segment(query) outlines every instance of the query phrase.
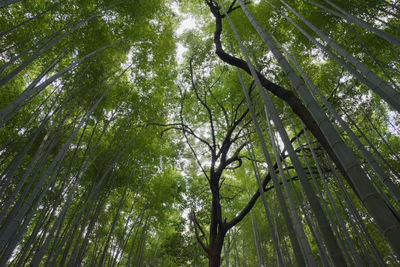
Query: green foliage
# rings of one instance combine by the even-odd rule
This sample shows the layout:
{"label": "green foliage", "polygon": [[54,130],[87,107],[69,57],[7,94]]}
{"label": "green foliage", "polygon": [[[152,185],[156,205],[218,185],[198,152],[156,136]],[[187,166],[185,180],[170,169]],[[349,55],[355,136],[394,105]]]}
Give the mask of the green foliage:
{"label": "green foliage", "polygon": [[[18,266],[28,265],[45,245],[40,265],[74,265],[95,266],[103,256],[103,265],[168,266],[207,266],[207,257],[195,237],[192,210],[202,231],[200,239],[209,244],[211,189],[206,177],[212,170],[213,155],[209,147],[221,148],[235,120],[243,114],[244,118],[232,131],[239,136],[232,143],[227,156],[234,156],[234,151],[243,145],[238,154],[240,160],[224,168],[218,185],[223,220],[229,221],[239,214],[258,190],[246,144],[253,144],[261,178],[267,177],[268,171],[249,116],[235,68],[221,61],[214,51],[215,21],[205,1],[175,1],[145,0],[35,1],[18,1],[0,11],[0,81],[13,74],[9,81],[0,87],[0,147],[1,207],[0,232],[26,207],[13,235],[17,241],[11,251],[8,263]],[[269,0],[273,7],[266,2],[249,1],[248,7],[263,28],[274,35],[295,57],[307,75],[374,155],[382,155],[379,161],[399,185],[400,166],[395,154],[400,150],[399,117],[391,108],[334,60],[314,45],[282,15],[287,15],[315,38],[319,37],[277,0]],[[398,49],[369,32],[322,10],[308,1],[288,0],[287,2],[319,29],[327,34],[384,80],[397,86],[400,79]],[[272,183],[268,183],[266,194],[276,229],[272,229],[265,218],[264,208],[258,200],[252,209],[253,226],[249,214],[227,233],[225,240],[231,264],[258,266],[256,242],[262,254],[261,258],[272,266],[278,261],[272,243],[274,233],[278,232],[285,262],[294,261],[294,255]],[[229,14],[256,66],[268,80],[290,90],[290,82],[241,10],[237,9]],[[398,9],[390,8],[397,16],[387,15],[385,1],[334,1],[348,12],[399,38]],[[343,199],[345,195],[332,172],[319,144],[313,140],[313,145],[342,216],[349,222],[346,226],[349,233],[358,222],[350,216]],[[320,255],[313,229],[319,231],[298,183],[295,178],[290,185],[307,237],[314,255]],[[385,262],[394,265],[398,260],[380,239],[382,235],[349,185],[345,184],[346,189]],[[273,97],[290,139],[304,128],[298,118],[279,97]],[[225,52],[243,59],[228,23],[224,17],[221,41]],[[177,6],[197,22],[196,26],[177,37],[176,29],[181,19],[172,8]],[[358,232],[350,235],[364,263],[370,264],[369,241],[357,236]],[[363,167],[394,208],[398,210],[398,204],[377,179],[372,169],[363,161]],[[251,95],[258,117],[262,118],[265,112],[256,89],[252,89]],[[309,149],[305,154],[318,180],[313,189],[323,186]],[[186,48],[183,63],[176,62],[177,42]],[[297,177],[281,143],[280,149],[289,167],[288,176]],[[15,106],[11,105],[30,89],[34,93]],[[306,167],[297,142],[292,142],[302,164]],[[0,250],[0,257],[5,257],[11,238]],[[63,74],[39,91],[39,86],[59,74]],[[356,149],[342,129],[337,127],[346,142]],[[70,68],[71,64],[99,49],[96,53]],[[245,83],[249,90],[252,77],[244,76]],[[394,27],[382,24],[375,18],[381,18]],[[267,144],[271,157],[275,160],[271,144]],[[371,140],[376,149],[372,148],[362,135]],[[37,84],[32,84],[39,75],[44,75]],[[289,117],[294,121],[294,133],[289,122]],[[328,211],[333,214],[332,205],[327,202]],[[306,145],[305,137],[299,137],[301,144]],[[227,7],[233,2],[227,0],[222,3]],[[307,224],[305,216],[309,216],[312,226]],[[21,23],[14,31],[5,32]],[[262,125],[267,140],[266,124]],[[316,1],[326,6],[326,1]]]}

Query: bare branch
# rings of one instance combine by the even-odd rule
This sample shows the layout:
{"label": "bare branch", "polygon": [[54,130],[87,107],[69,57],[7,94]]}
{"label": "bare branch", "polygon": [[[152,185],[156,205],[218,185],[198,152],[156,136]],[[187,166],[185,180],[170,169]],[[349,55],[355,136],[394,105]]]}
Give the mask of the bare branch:
{"label": "bare branch", "polygon": [[[209,176],[203,167],[197,155],[197,154],[190,143],[185,130],[182,131],[182,132],[189,147],[196,161],[196,162],[202,171],[208,181],[209,182],[210,182],[210,178]],[[183,114],[183,106],[184,98],[181,90],[181,98],[182,100],[180,104],[179,117],[180,115],[181,124],[184,125]],[[204,141],[210,148],[212,152],[213,153],[214,153],[210,145],[204,139]],[[193,130],[192,133],[194,134]],[[182,129],[184,129],[183,127]]]}
{"label": "bare branch", "polygon": [[[232,142],[235,142],[240,138],[244,136],[242,135],[241,134],[252,121],[251,119],[249,120],[243,124],[243,125],[235,135],[232,140]],[[249,110],[247,110],[246,115],[248,111]]]}
{"label": "bare branch", "polygon": [[217,98],[216,98],[211,89],[212,89],[215,84],[220,80],[220,78],[225,70],[225,65],[224,67],[216,81],[214,82],[212,86],[208,87],[207,89],[213,99],[221,109],[224,114],[225,121],[226,125],[226,127],[229,127],[228,114],[225,108]]}
{"label": "bare branch", "polygon": [[[234,7],[234,5],[236,2],[236,0],[234,0],[231,4],[228,10],[227,11],[228,14],[234,11],[239,8],[241,7],[239,6]],[[250,2],[252,1],[247,1],[243,3],[246,5],[252,3]]]}
{"label": "bare branch", "polygon": [[204,100],[199,96],[197,87],[195,85],[193,71],[192,60],[193,62],[193,57],[191,57],[191,59],[189,61],[189,66],[191,79],[191,83],[193,88],[195,92],[196,97],[201,104],[207,111],[209,117],[209,121],[211,128],[212,141],[213,143],[211,153],[212,151],[213,157],[215,154],[216,145],[215,132],[213,120],[213,116],[211,110],[207,104],[206,101],[206,91],[205,94],[205,100]]}
{"label": "bare branch", "polygon": [[[257,190],[253,195],[245,207],[241,210],[239,214],[226,224],[226,229],[229,229],[236,225],[238,223],[248,214],[255,204],[260,194],[259,190]],[[269,182],[270,182],[271,178],[271,176],[269,172],[268,174],[264,179],[262,185],[262,186],[264,189]],[[276,166],[277,169],[277,165],[275,163],[275,167]]]}
{"label": "bare branch", "polygon": [[193,224],[194,229],[195,231],[195,235],[197,240],[207,255],[209,250],[206,245],[205,245],[201,239],[201,237],[199,236],[197,228],[200,230],[204,238],[205,238],[205,234],[201,227],[196,218],[195,213],[196,212],[192,211],[192,215],[191,217]]}
{"label": "bare branch", "polygon": [[[296,176],[294,177],[289,178],[288,177],[287,182],[295,181],[299,179],[298,176]],[[275,188],[274,186],[269,186],[271,187],[264,188],[264,192],[270,191],[271,190]],[[278,184],[282,185],[283,183],[281,182]]]}
{"label": "bare branch", "polygon": [[221,158],[224,158],[229,150],[230,147],[233,142],[237,140],[237,138],[234,138],[234,140],[231,140],[232,135],[234,131],[236,128],[246,116],[249,111],[248,108],[240,117],[239,119],[235,121],[228,131],[225,137],[220,150],[218,151],[217,156],[217,157],[221,156]]}
{"label": "bare branch", "polygon": [[238,165],[233,167],[228,167],[227,165],[226,169],[232,170],[240,168],[242,164],[243,163],[241,158],[238,158],[234,161],[238,161]]}
{"label": "bare branch", "polygon": [[[233,124],[236,121],[239,109],[241,105],[245,102],[245,98],[242,98],[242,99],[235,109]],[[250,85],[249,88],[248,93],[251,98],[251,94],[253,87],[254,89],[255,82],[254,84],[254,80],[253,80]]]}
{"label": "bare branch", "polygon": [[236,0],[232,1],[232,2],[229,7],[228,10],[229,11],[231,11],[234,7],[235,4],[237,0]]}
{"label": "bare branch", "polygon": [[225,165],[225,169],[230,164],[236,161],[241,161],[240,157],[239,159],[239,154],[248,143],[247,142],[243,142],[235,151],[232,157],[226,160]]}
{"label": "bare branch", "polygon": [[186,132],[193,136],[193,137],[206,145],[212,151],[213,149],[211,145],[203,138],[202,138],[195,133],[192,128],[182,122],[178,123],[162,123],[152,122],[148,122],[147,121],[146,126],[151,125],[166,127],[168,127],[168,128],[163,130],[161,133],[163,133],[167,131],[172,129]]}

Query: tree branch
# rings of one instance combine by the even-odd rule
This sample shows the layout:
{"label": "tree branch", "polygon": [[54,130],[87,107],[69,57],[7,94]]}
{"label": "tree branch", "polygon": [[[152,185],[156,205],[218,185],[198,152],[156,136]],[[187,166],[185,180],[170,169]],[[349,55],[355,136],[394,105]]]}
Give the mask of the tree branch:
{"label": "tree branch", "polygon": [[[248,214],[255,204],[260,194],[259,190],[257,190],[247,204],[237,216],[227,223],[227,229],[229,229],[238,223]],[[270,180],[271,180],[270,173],[268,173],[263,182],[262,185],[264,192],[270,190],[274,187],[273,186],[268,188],[266,191],[266,187]],[[299,136],[301,136],[302,132],[299,132],[297,135],[290,140],[292,144]],[[281,161],[288,157],[290,155],[284,155],[284,150],[280,156],[280,161]],[[278,172],[279,174],[277,162],[275,163],[273,167],[277,174]],[[241,157],[246,159],[253,160],[245,156]],[[291,165],[290,167],[283,169],[286,170],[293,168]]]}
{"label": "tree branch", "polygon": [[[232,121],[236,121],[239,109],[241,105],[245,102],[245,98],[242,98],[241,102],[239,103],[235,109],[235,110],[234,120]],[[253,89],[255,84],[253,80],[249,87],[248,93],[251,99],[251,95],[252,89]]]}
{"label": "tree branch", "polygon": [[211,96],[217,104],[221,109],[224,115],[226,127],[228,128],[229,127],[228,114],[225,108],[222,104],[214,95],[211,89],[220,79],[225,70],[225,66],[222,72],[221,70],[221,72],[219,76],[212,86],[208,87],[207,89]]}
{"label": "tree branch", "polygon": [[151,122],[147,122],[146,125],[153,125],[157,126],[168,127],[168,128],[163,130],[162,133],[172,129],[177,130],[184,131],[188,133],[194,137],[196,139],[208,146],[208,147],[211,151],[213,149],[211,145],[204,139],[200,137],[187,125],[182,122],[180,123],[163,123]]}
{"label": "tree branch", "polygon": [[[182,131],[182,132],[190,149],[192,153],[195,158],[196,162],[202,171],[208,181],[209,182],[210,182],[210,178],[209,176],[203,167],[197,155],[197,154],[190,143],[185,130]],[[181,90],[181,97],[182,101],[181,102],[179,114],[181,122],[182,125],[186,125],[184,124],[183,115],[183,106],[184,98]],[[208,142],[204,142],[210,146],[208,143]],[[194,133],[193,130],[192,132]],[[183,127],[182,129],[184,129]]]}
{"label": "tree branch", "polygon": [[192,64],[193,58],[192,56],[189,61],[190,74],[191,78],[191,83],[193,88],[195,92],[196,97],[201,104],[207,111],[209,118],[209,122],[211,127],[212,143],[213,143],[212,147],[211,152],[213,156],[215,155],[216,143],[214,126],[212,113],[210,108],[209,107],[206,102],[206,92],[204,98],[204,100],[199,96],[197,88],[194,82],[193,68]]}
{"label": "tree branch", "polygon": [[[349,184],[357,195],[359,197],[358,193],[354,186],[345,169],[333,150],[328,141],[322,132],[319,126],[302,102],[293,92],[286,89],[279,85],[274,83],[268,79],[258,71],[255,71],[263,87],[287,103],[295,114],[303,121],[306,126],[327,152]],[[220,13],[220,8],[206,1],[212,14],[214,15],[216,24],[216,29],[214,33],[214,43],[216,47],[216,54],[221,60],[228,64],[239,68],[251,75],[251,72],[247,62],[241,59],[230,55],[225,52],[222,46],[221,40],[222,28],[222,19],[223,17]]]}
{"label": "tree branch", "polygon": [[[253,195],[245,207],[241,210],[239,214],[230,221],[226,223],[226,228],[227,230],[231,228],[241,221],[250,211],[252,209],[260,195],[260,193],[258,189]],[[262,185],[263,189],[264,189],[271,179],[271,176],[269,172],[266,177],[264,179],[262,183]],[[276,168],[275,169],[277,168],[277,165],[275,163]]]}
{"label": "tree branch", "polygon": [[192,211],[192,215],[191,217],[193,224],[194,229],[195,231],[195,235],[197,240],[207,255],[209,250],[207,247],[203,242],[200,237],[198,233],[197,227],[198,227],[202,234],[205,239],[205,234],[201,227],[196,218],[195,213],[196,212]]}

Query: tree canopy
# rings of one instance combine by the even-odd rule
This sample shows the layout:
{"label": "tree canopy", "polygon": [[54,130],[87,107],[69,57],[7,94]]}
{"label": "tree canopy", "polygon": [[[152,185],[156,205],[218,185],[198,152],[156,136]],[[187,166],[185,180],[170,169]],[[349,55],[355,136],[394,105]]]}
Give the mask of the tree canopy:
{"label": "tree canopy", "polygon": [[[76,1],[0,0],[0,266],[350,266],[394,266],[400,264],[400,6],[398,0],[317,0],[313,1],[281,0],[166,0]],[[185,17],[194,23],[193,27],[184,27]]]}

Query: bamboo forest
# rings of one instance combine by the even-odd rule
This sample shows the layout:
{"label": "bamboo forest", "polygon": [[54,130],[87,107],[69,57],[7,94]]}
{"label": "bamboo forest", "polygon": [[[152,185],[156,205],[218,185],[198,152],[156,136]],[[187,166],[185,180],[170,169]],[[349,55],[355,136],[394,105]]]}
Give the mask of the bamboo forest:
{"label": "bamboo forest", "polygon": [[159,266],[259,267],[311,266],[400,266],[400,0],[8,0],[0,0],[0,266]]}

